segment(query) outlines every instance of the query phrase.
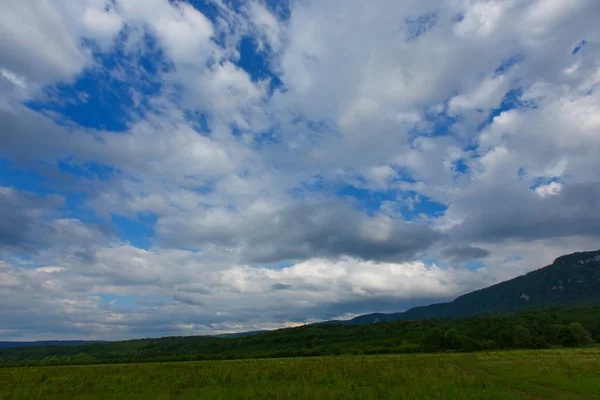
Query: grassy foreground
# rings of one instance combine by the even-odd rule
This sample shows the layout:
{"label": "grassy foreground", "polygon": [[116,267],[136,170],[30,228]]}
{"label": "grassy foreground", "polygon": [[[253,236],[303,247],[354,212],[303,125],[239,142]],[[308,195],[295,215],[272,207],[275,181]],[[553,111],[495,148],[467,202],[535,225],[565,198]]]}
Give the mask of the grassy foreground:
{"label": "grassy foreground", "polygon": [[324,357],[252,360],[78,366],[0,368],[0,399],[263,399],[550,399],[600,399],[600,349],[596,348],[577,349],[492,352],[467,354],[448,354]]}

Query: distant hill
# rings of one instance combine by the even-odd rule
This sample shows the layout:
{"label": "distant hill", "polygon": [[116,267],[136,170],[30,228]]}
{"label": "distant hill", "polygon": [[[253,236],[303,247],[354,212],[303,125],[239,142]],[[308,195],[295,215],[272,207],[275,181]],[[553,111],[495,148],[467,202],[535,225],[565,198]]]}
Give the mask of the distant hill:
{"label": "distant hill", "polygon": [[0,341],[0,348],[30,347],[49,346],[61,346],[80,345],[85,344],[98,343],[102,341],[88,341],[74,340],[72,341],[38,341],[26,342],[4,341]]}
{"label": "distant hill", "polygon": [[355,325],[389,321],[460,317],[477,315],[509,313],[518,311],[554,307],[570,307],[600,305],[600,250],[588,252],[581,252],[559,257],[550,265],[510,280],[463,295],[451,302],[412,308],[404,312],[387,314],[376,313],[359,316],[347,321],[328,321],[328,323]]}
{"label": "distant hill", "polygon": [[267,332],[267,330],[258,330],[256,331],[251,331],[235,333],[228,333],[216,335],[212,335],[215,337],[228,338],[237,338],[255,335],[262,333]]}

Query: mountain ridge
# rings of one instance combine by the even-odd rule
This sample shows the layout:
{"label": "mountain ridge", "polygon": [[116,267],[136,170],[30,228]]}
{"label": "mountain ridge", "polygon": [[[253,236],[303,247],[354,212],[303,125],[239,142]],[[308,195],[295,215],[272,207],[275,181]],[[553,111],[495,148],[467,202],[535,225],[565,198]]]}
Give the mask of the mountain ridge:
{"label": "mountain ridge", "polygon": [[415,307],[405,311],[396,313],[372,313],[358,316],[348,320],[336,320],[321,322],[334,324],[355,325],[390,321],[447,318],[506,313],[550,307],[564,307],[600,304],[600,250],[592,251],[578,252],[558,257],[549,265],[511,279],[460,296],[450,302]]}

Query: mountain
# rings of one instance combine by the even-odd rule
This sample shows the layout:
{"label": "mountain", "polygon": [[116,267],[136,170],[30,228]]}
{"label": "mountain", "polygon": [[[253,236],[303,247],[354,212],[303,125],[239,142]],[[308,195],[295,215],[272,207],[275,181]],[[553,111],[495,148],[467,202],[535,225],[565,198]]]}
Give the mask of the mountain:
{"label": "mountain", "polygon": [[40,341],[26,342],[4,341],[0,341],[0,348],[30,347],[49,346],[66,346],[86,344],[97,343],[101,341],[88,341],[74,340],[72,341]]}
{"label": "mountain", "polygon": [[389,321],[461,317],[477,315],[509,313],[518,311],[551,307],[574,307],[600,304],[600,250],[588,252],[581,252],[559,257],[550,265],[510,280],[463,295],[451,302],[412,308],[404,312],[387,314],[376,313],[359,316],[347,321],[329,321],[328,323],[355,325]]}

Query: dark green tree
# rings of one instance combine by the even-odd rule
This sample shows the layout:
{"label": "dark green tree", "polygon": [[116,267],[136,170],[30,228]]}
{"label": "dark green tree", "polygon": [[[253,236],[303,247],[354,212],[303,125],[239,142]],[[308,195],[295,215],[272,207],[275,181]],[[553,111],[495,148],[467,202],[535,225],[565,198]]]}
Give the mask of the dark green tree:
{"label": "dark green tree", "polygon": [[577,338],[570,327],[566,326],[562,326],[557,333],[556,339],[559,344],[566,347],[572,347],[577,346],[578,342],[577,343]]}
{"label": "dark green tree", "polygon": [[434,328],[425,334],[421,339],[421,346],[425,351],[430,352],[440,351],[444,349],[444,343],[445,339],[444,334],[439,328]]}
{"label": "dark green tree", "polygon": [[460,334],[455,328],[451,328],[446,331],[444,335],[443,341],[443,345],[444,349],[449,350],[459,350],[460,344],[459,338]]}
{"label": "dark green tree", "polygon": [[574,322],[569,325],[570,330],[571,330],[576,338],[578,345],[585,345],[593,343],[593,340],[591,335],[580,322]]}
{"label": "dark green tree", "polygon": [[520,348],[530,348],[532,344],[532,339],[530,330],[524,327],[519,325],[514,330],[514,346]]}
{"label": "dark green tree", "polygon": [[511,348],[514,346],[515,340],[514,333],[512,330],[504,329],[499,332],[498,341],[498,343],[501,348]]}

